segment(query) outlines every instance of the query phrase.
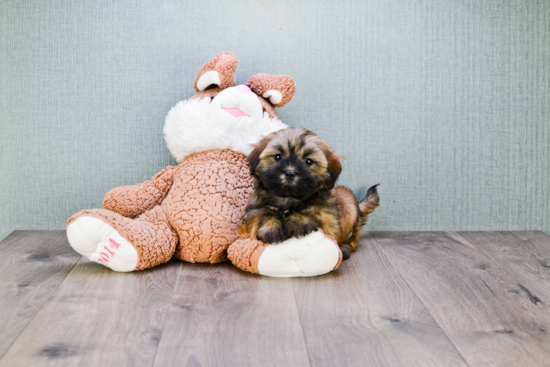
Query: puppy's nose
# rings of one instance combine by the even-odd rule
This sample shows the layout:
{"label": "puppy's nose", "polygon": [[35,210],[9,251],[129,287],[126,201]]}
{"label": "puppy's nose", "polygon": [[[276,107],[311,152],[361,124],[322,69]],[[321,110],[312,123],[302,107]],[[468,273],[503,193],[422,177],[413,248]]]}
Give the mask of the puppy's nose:
{"label": "puppy's nose", "polygon": [[287,178],[294,178],[296,176],[296,172],[294,170],[289,169],[288,171],[287,169],[284,173]]}

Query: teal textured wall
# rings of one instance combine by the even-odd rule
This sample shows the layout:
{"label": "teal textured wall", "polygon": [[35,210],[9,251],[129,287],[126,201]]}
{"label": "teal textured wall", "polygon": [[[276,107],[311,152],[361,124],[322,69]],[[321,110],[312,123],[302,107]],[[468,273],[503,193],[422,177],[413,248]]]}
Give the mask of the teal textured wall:
{"label": "teal textured wall", "polygon": [[68,216],[81,209],[99,207],[103,196],[110,188],[141,182],[173,162],[162,138],[163,118],[171,106],[193,94],[193,80],[198,69],[219,51],[232,51],[240,60],[236,78],[241,82],[258,72],[293,75],[298,89],[295,98],[278,112],[285,123],[314,130],[346,157],[340,182],[363,194],[368,186],[379,182],[382,202],[366,228],[380,230],[504,230],[539,229],[550,233],[550,9],[549,1],[448,1],[442,0],[364,1],[118,1],[5,1],[0,2],[0,226],[0,238],[15,229],[63,229]]}

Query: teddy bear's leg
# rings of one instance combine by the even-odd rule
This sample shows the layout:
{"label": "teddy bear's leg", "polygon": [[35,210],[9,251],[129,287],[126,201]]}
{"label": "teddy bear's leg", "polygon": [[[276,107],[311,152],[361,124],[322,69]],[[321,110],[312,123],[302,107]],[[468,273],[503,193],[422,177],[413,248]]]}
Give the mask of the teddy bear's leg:
{"label": "teddy bear's leg", "polygon": [[228,257],[234,265],[245,271],[258,274],[275,277],[305,277],[325,274],[337,268],[342,260],[342,254],[339,247],[333,238],[318,231],[300,238],[292,238],[277,244],[267,245],[253,238],[241,239],[234,242],[228,249]]}
{"label": "teddy bear's leg", "polygon": [[76,214],[69,219],[67,229],[67,234],[70,245],[78,252],[90,260],[103,265],[115,271],[125,272],[146,269],[165,262],[173,256],[178,239],[176,234],[169,225],[167,218],[161,207],[157,206],[134,219],[127,218],[117,213],[103,209],[85,210]]}

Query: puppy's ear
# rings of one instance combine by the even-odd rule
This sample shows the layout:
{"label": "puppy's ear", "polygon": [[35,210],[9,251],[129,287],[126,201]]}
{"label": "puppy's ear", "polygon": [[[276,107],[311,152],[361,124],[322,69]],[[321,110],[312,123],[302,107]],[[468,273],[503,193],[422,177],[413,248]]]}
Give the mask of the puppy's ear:
{"label": "puppy's ear", "polygon": [[327,153],[327,162],[328,160],[327,170],[330,176],[330,178],[324,183],[320,186],[324,186],[326,189],[331,190],[334,186],[341,172],[341,165],[340,161],[343,157],[333,152]]}
{"label": "puppy's ear", "polygon": [[247,158],[250,169],[251,174],[254,175],[256,174],[256,169],[259,163],[261,154],[266,147],[270,139],[269,137],[265,137],[265,138],[255,145],[252,151],[248,156]]}

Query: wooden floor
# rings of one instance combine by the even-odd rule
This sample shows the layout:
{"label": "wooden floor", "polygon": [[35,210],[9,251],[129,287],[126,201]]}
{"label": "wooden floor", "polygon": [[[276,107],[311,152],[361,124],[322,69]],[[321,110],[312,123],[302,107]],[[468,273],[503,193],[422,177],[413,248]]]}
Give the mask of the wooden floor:
{"label": "wooden floor", "polygon": [[115,273],[83,258],[70,248],[64,231],[15,231],[0,243],[0,366],[304,366],[550,366],[550,237],[540,232],[374,232],[363,235],[359,250],[335,272],[321,277],[287,279],[263,277],[242,272],[229,264],[197,265],[174,260],[150,270],[133,273]]}

